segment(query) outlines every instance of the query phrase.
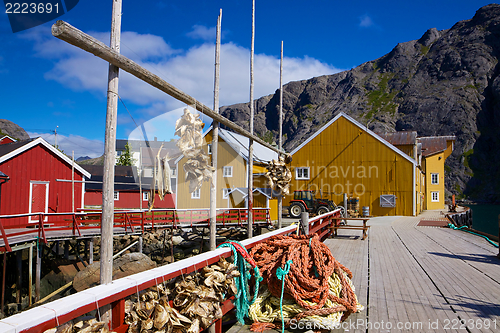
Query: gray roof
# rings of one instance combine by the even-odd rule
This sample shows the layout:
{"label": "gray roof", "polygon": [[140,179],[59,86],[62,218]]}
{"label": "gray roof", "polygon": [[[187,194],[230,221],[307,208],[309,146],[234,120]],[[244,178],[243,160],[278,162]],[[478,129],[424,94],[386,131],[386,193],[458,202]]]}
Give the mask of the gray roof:
{"label": "gray roof", "polygon": [[[223,129],[219,129],[219,136],[227,143],[241,156],[248,161],[249,149],[249,139],[242,135]],[[261,162],[265,163],[278,159],[278,154],[274,151],[254,141],[253,146],[253,154],[254,162]]]}

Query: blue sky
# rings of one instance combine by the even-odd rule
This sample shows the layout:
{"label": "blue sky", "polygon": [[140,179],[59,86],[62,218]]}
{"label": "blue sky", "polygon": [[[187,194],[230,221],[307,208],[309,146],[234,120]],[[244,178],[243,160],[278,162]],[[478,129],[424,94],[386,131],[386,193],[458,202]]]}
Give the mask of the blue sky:
{"label": "blue sky", "polygon": [[[476,10],[492,2],[475,0],[394,1],[270,0],[256,0],[255,73],[255,98],[273,93],[279,86],[280,42],[284,41],[284,82],[300,80],[349,69],[388,53],[399,43],[420,38],[428,28],[447,29],[458,21],[472,18]],[[49,31],[53,21],[19,33],[12,33],[7,16],[3,9],[0,14],[0,118],[9,120],[24,128],[32,136],[42,136],[52,143],[57,125],[58,143],[65,152],[71,155],[96,157],[102,155],[105,126],[107,78],[107,63],[98,58],[53,37]],[[141,1],[123,0],[122,33],[121,52],[170,83],[209,106],[213,106],[213,88],[215,28],[220,8],[223,12],[222,21],[221,74],[220,106],[249,101],[249,60],[251,33],[251,0],[171,1]],[[121,72],[119,90],[121,101],[118,110],[117,138],[127,139],[137,124],[145,123],[150,137],[167,140],[173,137],[173,126],[184,105],[126,73]],[[81,0],[75,8],[59,18],[109,44],[112,0]]]}

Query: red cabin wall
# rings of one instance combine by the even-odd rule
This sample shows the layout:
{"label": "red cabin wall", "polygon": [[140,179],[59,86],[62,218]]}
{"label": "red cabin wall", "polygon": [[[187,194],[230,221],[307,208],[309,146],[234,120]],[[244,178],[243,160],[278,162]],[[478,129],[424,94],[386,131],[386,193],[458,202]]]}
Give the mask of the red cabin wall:
{"label": "red cabin wall", "polygon": [[4,137],[0,139],[0,145],[5,144],[6,144],[10,143],[15,142],[15,141],[7,137]]}
{"label": "red cabin wall", "polygon": [[[48,202],[48,213],[59,212],[71,212],[72,208],[72,186],[71,182],[60,182],[55,179],[67,179],[71,180],[72,171],[72,167],[51,151],[42,145],[37,145],[6,161],[0,164],[0,170],[11,178],[8,182],[2,185],[1,194],[0,215],[23,214],[29,212],[30,181],[46,181],[49,185]],[[3,219],[2,223],[4,227],[14,227],[20,224],[28,223],[28,216],[23,218],[7,219]],[[75,183],[75,209],[81,208],[82,198],[82,183]],[[82,174],[75,170],[75,181],[82,181]],[[48,223],[52,220],[49,218]]]}
{"label": "red cabin wall", "polygon": [[[139,202],[140,192],[136,191],[119,191],[119,200],[114,200],[114,207],[117,209],[135,209],[139,208]],[[175,194],[169,194],[165,195],[164,200],[160,200],[158,195],[156,193],[155,197],[154,208],[162,209],[171,208],[175,208]],[[85,194],[85,206],[102,206],[102,191],[87,191]],[[144,209],[148,208],[148,202],[143,200],[142,203]]]}

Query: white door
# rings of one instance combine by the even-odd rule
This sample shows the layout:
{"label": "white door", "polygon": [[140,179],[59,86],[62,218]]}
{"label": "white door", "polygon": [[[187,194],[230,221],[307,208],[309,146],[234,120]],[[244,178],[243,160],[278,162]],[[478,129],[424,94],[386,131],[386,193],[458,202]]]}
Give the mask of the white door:
{"label": "white door", "polygon": [[[49,186],[49,182],[35,181],[30,181],[30,194],[29,213],[48,213],[48,202]],[[30,216],[29,221],[31,223],[39,222],[39,216]],[[45,222],[47,219],[45,216]]]}

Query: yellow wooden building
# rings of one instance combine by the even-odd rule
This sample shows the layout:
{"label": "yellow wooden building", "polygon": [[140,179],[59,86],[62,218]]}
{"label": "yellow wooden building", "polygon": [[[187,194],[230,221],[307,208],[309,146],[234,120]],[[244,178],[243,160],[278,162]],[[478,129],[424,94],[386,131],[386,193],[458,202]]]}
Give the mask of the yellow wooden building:
{"label": "yellow wooden building", "polygon": [[[248,153],[249,141],[246,137],[224,129],[219,129],[217,172],[217,208],[247,208],[248,186]],[[263,175],[266,171],[264,165],[273,159],[277,159],[278,154],[254,141],[254,179],[253,202],[254,208],[262,207],[271,209],[271,220],[277,220],[277,200],[265,186],[266,182]],[[176,190],[176,209],[189,209],[210,208],[210,182],[204,182],[201,188],[193,193],[189,193],[189,183],[185,181],[186,175],[182,166],[186,160],[185,156],[180,156],[175,163],[177,177]],[[204,134],[204,142],[203,149],[211,156],[212,128]]]}
{"label": "yellow wooden building", "polygon": [[[310,189],[315,191],[317,197],[322,197],[332,200],[338,205],[343,205],[344,195],[354,198],[359,198],[359,208],[368,208],[370,216],[399,215],[405,215],[409,216],[419,214],[424,206],[422,200],[424,193],[423,174],[416,161],[411,157],[348,115],[340,113],[299,146],[291,152],[292,156],[291,169],[293,175],[290,192],[293,196],[293,190],[301,190]],[[284,197],[284,205],[288,205],[292,195]]]}
{"label": "yellow wooden building", "polygon": [[415,159],[422,175],[420,183],[423,188],[423,200],[420,201],[421,210],[426,210],[441,209],[445,208],[444,164],[446,160],[451,154],[454,148],[455,136],[444,136],[418,137],[416,131],[405,131],[401,132],[378,134],[399,149]]}

